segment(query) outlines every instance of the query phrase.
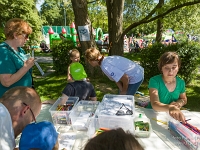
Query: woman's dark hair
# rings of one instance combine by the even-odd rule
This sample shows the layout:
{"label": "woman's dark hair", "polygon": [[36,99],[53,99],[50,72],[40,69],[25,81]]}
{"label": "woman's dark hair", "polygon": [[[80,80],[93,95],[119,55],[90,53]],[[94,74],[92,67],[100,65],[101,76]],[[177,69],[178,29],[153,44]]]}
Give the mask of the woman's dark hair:
{"label": "woman's dark hair", "polygon": [[84,149],[85,150],[144,150],[144,149],[135,138],[134,135],[128,132],[126,132],[121,128],[117,128],[119,129],[113,129],[109,131],[106,131],[89,140]]}

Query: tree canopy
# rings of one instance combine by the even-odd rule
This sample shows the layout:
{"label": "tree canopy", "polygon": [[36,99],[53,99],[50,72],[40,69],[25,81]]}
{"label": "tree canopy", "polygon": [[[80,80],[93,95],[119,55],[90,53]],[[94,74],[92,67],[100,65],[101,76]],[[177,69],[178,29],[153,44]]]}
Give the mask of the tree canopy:
{"label": "tree canopy", "polygon": [[2,0],[4,1],[0,1],[0,16],[1,28],[3,28],[5,24],[9,19],[14,18],[20,18],[25,20],[28,21],[33,29],[33,33],[34,32],[31,37],[31,38],[36,39],[38,39],[41,29],[42,23],[43,23],[38,14],[38,12],[36,8],[36,1],[32,0]]}

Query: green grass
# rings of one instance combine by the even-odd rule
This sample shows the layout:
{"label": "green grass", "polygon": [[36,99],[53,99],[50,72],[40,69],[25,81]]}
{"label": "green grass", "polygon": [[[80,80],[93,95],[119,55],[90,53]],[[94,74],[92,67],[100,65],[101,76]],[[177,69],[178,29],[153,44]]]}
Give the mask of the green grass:
{"label": "green grass", "polygon": [[[67,84],[66,75],[58,75],[55,73],[53,73],[45,77],[41,77],[40,73],[36,67],[34,66],[33,70],[33,74],[35,86],[37,91],[41,97],[42,101],[49,100],[55,100],[60,96],[63,89],[66,85]],[[89,77],[90,78],[90,82],[94,85],[97,95],[98,100],[101,101],[104,95],[107,94],[116,94],[118,93],[118,89],[116,85],[113,81],[111,81],[102,73],[101,77],[97,77],[93,78]],[[196,111],[200,112],[200,106],[199,108],[200,102],[200,74],[197,74],[197,76],[195,80],[193,80],[191,84],[186,86],[186,90],[188,101],[187,105],[184,106],[192,111]],[[138,90],[146,95],[148,95],[148,83],[145,82],[144,81]],[[135,55],[136,54],[125,54],[124,56],[132,60],[136,61],[140,61],[140,59],[139,54]],[[50,69],[52,68],[53,64],[43,63],[39,63],[42,69],[46,72]],[[44,53],[40,54],[40,52],[36,52],[34,56],[51,56],[50,53]]]}

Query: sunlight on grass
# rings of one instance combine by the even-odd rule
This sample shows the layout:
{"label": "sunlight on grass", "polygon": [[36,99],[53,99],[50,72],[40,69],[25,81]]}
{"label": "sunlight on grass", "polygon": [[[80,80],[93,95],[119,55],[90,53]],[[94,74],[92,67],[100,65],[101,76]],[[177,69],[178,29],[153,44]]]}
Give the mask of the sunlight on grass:
{"label": "sunlight on grass", "polygon": [[[33,74],[35,86],[37,91],[41,97],[42,101],[49,100],[57,100],[61,95],[62,90],[63,90],[67,83],[66,79],[66,75],[58,75],[55,73],[53,73],[45,77],[41,77],[41,75],[37,68],[34,65],[33,70]],[[105,75],[101,74],[101,76],[93,78],[89,77],[90,78],[90,82],[94,85],[96,92],[98,101],[99,100],[100,102],[102,100],[104,95],[107,94],[118,94],[118,89],[115,83],[115,82],[109,80]],[[199,108],[200,100],[200,74],[197,74],[196,78],[191,83],[191,84],[186,86],[186,90],[188,101],[187,105],[185,107],[193,111],[200,111],[200,106]],[[148,83],[144,81],[138,90],[146,95],[148,95]],[[47,73],[49,69],[52,69],[53,64],[39,63],[44,72]],[[134,61],[139,61],[140,59],[139,54],[135,55],[136,54],[125,54],[125,58],[126,57]],[[47,54],[43,53],[43,56],[46,56],[50,54]]]}

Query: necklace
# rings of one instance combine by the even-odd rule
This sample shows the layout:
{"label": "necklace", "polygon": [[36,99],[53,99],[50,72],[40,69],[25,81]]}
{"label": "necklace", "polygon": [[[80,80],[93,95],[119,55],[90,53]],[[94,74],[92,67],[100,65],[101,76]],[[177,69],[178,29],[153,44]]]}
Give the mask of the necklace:
{"label": "necklace", "polygon": [[175,80],[171,81],[164,81],[166,85],[167,84],[171,84],[175,82]]}
{"label": "necklace", "polygon": [[175,90],[176,86],[176,79],[175,78],[171,81],[166,81],[163,79],[164,82],[166,87],[167,88],[169,92],[173,92]]}
{"label": "necklace", "polygon": [[171,84],[175,82],[176,80],[175,76],[173,79],[169,80],[168,81],[163,78],[165,77],[162,77],[165,84]]}

